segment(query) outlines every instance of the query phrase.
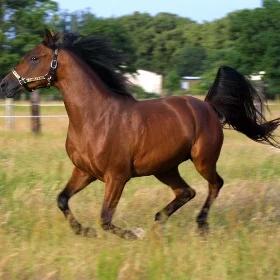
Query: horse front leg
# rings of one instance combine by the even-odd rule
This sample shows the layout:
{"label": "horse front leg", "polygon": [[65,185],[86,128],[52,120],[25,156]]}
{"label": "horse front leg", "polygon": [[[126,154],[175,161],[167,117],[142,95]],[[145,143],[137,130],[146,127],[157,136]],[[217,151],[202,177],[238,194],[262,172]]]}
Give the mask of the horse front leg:
{"label": "horse front leg", "polygon": [[63,191],[59,194],[57,200],[58,206],[68,221],[72,229],[76,234],[86,236],[97,236],[95,229],[91,228],[86,228],[81,225],[76,219],[69,207],[68,202],[71,197],[83,189],[87,186],[92,182],[96,180],[96,178],[81,170],[75,167],[72,173],[72,175],[65,187]]}
{"label": "horse front leg", "polygon": [[109,177],[105,183],[105,189],[104,200],[101,213],[101,225],[104,230],[112,233],[122,238],[127,239],[138,239],[141,235],[138,228],[136,231],[123,229],[117,226],[112,223],[112,219],[119,201],[125,185],[128,179],[124,179]]}

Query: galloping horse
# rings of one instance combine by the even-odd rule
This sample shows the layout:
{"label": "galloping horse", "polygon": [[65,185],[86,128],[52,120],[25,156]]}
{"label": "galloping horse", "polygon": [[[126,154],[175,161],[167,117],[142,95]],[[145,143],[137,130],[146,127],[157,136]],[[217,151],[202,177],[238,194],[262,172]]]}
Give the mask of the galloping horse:
{"label": "galloping horse", "polygon": [[215,169],[223,141],[223,126],[227,125],[254,140],[279,148],[280,144],[273,135],[274,130],[280,125],[280,118],[266,122],[262,109],[264,103],[262,99],[246,79],[234,69],[224,66],[219,68],[217,76],[204,101],[191,97],[168,97],[137,102],[130,94],[120,70],[123,65],[118,52],[114,51],[104,40],[92,36],[86,37],[71,34],[53,35],[47,31],[42,43],[26,54],[17,66],[0,82],[1,89],[8,97],[12,97],[23,87],[30,91],[43,87],[54,86],[62,93],[69,120],[69,125],[66,143],[66,150],[75,167],[71,177],[63,190],[58,196],[58,205],[76,234],[86,235],[95,233],[94,229],[84,228],[75,218],[68,205],[69,199],[97,179],[105,182],[105,193],[101,216],[102,228],[124,238],[137,238],[137,234],[131,230],[125,230],[112,224],[112,219],[126,182],[133,177],[152,175],[172,189],[175,195],[174,199],[155,215],[155,220],[162,223],[176,211],[195,196],[195,191],[183,180],[178,171],[178,164],[190,159],[201,176],[209,182],[208,196],[197,218],[199,229],[206,229],[209,210],[224,182]]}

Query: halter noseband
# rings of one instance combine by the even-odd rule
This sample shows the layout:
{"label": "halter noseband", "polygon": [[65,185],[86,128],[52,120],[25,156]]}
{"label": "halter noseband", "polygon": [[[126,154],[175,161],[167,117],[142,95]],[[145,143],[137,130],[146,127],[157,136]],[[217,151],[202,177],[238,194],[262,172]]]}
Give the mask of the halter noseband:
{"label": "halter noseband", "polygon": [[12,70],[12,73],[16,78],[21,86],[24,86],[29,92],[34,91],[28,87],[28,83],[34,82],[35,81],[46,80],[47,82],[47,87],[49,87],[51,86],[56,74],[56,70],[58,65],[57,56],[58,58],[58,49],[55,49],[53,53],[53,55],[50,66],[49,72],[43,76],[33,77],[29,78],[25,78],[21,76],[17,73],[15,69]]}

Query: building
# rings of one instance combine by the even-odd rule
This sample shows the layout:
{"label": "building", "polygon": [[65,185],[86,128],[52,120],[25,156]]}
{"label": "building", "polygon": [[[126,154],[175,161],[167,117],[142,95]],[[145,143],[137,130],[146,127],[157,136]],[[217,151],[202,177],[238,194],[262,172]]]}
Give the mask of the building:
{"label": "building", "polygon": [[156,73],[144,70],[136,70],[138,71],[134,74],[127,74],[128,81],[133,84],[139,86],[144,89],[147,93],[154,93],[160,95],[162,94],[162,75],[156,74]]}
{"label": "building", "polygon": [[255,73],[250,75],[249,77],[251,81],[259,81],[263,80],[263,78],[266,73],[265,71],[261,71],[257,73]]}
{"label": "building", "polygon": [[266,95],[266,88],[264,79],[264,75],[267,73],[264,71],[260,71],[252,74],[248,77],[251,82],[252,82],[254,87],[258,92],[260,94],[264,96]]}
{"label": "building", "polygon": [[201,77],[195,76],[185,76],[181,78],[181,89],[188,90],[192,87],[191,86],[199,82],[200,80],[201,82]]}

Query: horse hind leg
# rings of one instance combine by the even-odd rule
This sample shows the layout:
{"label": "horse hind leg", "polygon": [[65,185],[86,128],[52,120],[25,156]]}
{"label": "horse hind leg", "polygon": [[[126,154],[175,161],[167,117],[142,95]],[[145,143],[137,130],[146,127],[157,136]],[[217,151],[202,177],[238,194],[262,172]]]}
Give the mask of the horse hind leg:
{"label": "horse hind leg", "polygon": [[85,228],[78,222],[73,214],[70,209],[68,203],[69,199],[75,194],[79,192],[96,179],[86,173],[75,167],[72,173],[72,175],[65,187],[63,191],[58,195],[57,201],[59,209],[61,210],[68,221],[72,229],[76,234],[86,236],[96,236],[96,231],[92,228]]}
{"label": "horse hind leg", "polygon": [[157,221],[161,223],[165,222],[171,215],[194,197],[196,193],[195,190],[190,187],[182,178],[179,173],[178,168],[177,166],[176,168],[167,172],[160,174],[155,175],[157,179],[158,179],[162,182],[170,187],[173,191],[175,195],[175,197],[173,201],[172,201],[167,205],[160,211],[155,215],[155,221]]}
{"label": "horse hind leg", "polygon": [[219,176],[220,175],[216,172],[214,176],[215,178],[213,182],[208,184],[209,186],[209,192],[206,200],[201,210],[198,215],[196,220],[198,225],[198,228],[202,230],[203,231],[207,231],[209,227],[208,224],[207,220],[209,211],[212,204],[218,195],[220,190],[223,185],[223,179]]}
{"label": "horse hind leg", "polygon": [[209,227],[208,224],[207,220],[210,208],[213,203],[218,195],[221,188],[222,188],[223,184],[223,180],[216,171],[216,162],[214,163],[210,161],[206,161],[204,160],[200,161],[199,159],[195,159],[194,162],[195,166],[197,170],[208,182],[209,192],[208,190],[208,195],[204,204],[196,219],[198,226],[199,229],[203,232],[207,231]]}

